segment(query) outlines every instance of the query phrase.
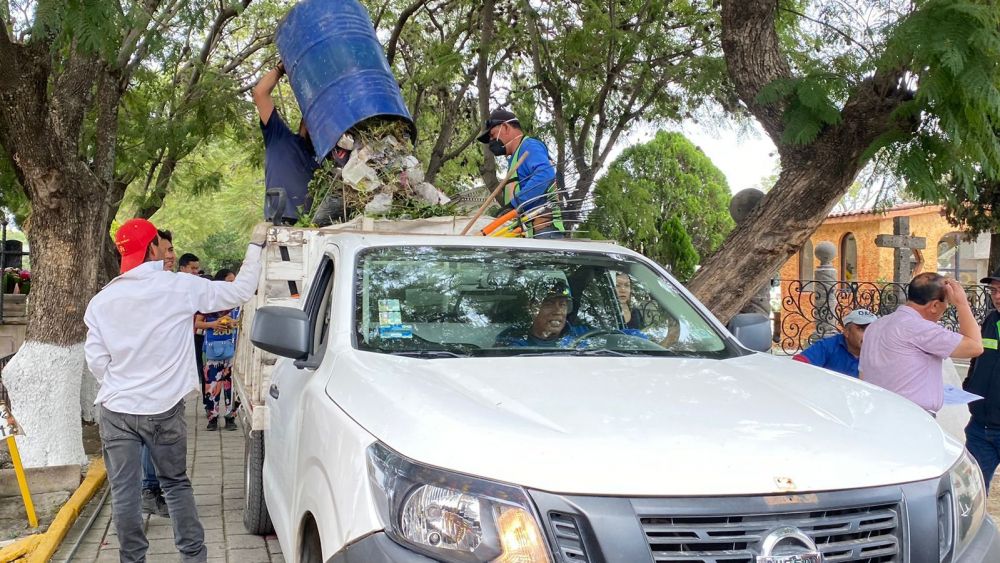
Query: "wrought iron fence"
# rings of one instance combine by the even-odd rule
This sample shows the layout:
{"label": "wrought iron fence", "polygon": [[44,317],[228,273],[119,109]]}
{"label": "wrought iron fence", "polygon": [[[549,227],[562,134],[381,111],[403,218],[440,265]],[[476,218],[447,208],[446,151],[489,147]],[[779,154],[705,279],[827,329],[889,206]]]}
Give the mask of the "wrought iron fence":
{"label": "wrought iron fence", "polygon": [[[860,308],[867,309],[879,316],[890,314],[905,302],[908,284],[883,282],[827,282],[811,280],[780,280],[782,293],[780,312],[780,327],[776,335],[776,347],[786,354],[795,354],[820,339],[842,329],[844,318],[852,311]],[[976,320],[981,322],[992,308],[992,302],[985,286],[964,286]],[[957,314],[954,307],[949,308],[939,323],[957,332],[958,326]]]}

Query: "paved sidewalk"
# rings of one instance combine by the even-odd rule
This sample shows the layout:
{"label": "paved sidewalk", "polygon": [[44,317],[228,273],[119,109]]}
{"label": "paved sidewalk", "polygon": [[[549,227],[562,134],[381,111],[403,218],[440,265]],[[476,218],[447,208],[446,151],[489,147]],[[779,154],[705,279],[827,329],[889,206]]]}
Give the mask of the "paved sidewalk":
{"label": "paved sidewalk", "polygon": [[[244,454],[243,431],[206,431],[206,421],[200,400],[192,400],[187,403],[188,441],[188,469],[196,497],[200,517],[205,529],[205,537],[210,563],[284,563],[277,539],[271,536],[265,538],[248,534],[242,523]],[[103,505],[99,504],[103,488],[80,517],[52,561],[90,563],[119,562],[117,535],[111,522],[111,499],[109,494]],[[180,561],[174,544],[170,519],[153,516],[146,516],[146,535],[150,542],[146,560],[152,563]],[[70,550],[83,533],[76,554],[68,558]],[[85,526],[97,510],[97,514],[90,529],[84,533]]]}

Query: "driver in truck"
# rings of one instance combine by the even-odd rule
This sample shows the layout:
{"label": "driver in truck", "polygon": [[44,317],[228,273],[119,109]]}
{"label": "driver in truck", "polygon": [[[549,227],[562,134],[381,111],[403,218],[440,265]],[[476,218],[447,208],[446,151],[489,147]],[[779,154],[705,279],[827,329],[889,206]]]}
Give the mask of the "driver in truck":
{"label": "driver in truck", "polygon": [[[572,294],[565,281],[548,279],[539,283],[539,290],[534,293],[532,323],[527,331],[513,327],[502,332],[497,336],[496,347],[546,347],[569,348],[582,336],[594,330],[589,326],[571,324],[567,317],[573,305]],[[624,334],[647,338],[640,330],[626,328],[619,330]]]}

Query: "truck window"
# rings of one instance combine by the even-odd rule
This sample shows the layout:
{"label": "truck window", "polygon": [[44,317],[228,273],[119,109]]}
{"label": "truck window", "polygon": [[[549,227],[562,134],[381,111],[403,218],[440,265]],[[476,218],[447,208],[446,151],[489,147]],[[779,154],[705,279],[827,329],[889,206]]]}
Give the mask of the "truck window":
{"label": "truck window", "polygon": [[[616,354],[722,358],[740,354],[670,281],[640,261],[624,256],[588,253],[496,248],[442,247],[393,247],[371,249],[361,254],[355,276],[357,348],[381,353],[443,357],[468,356],[499,356],[586,351],[587,355]],[[633,286],[631,308],[626,310],[617,293],[620,276],[626,276]],[[631,319],[646,319],[640,327]]]}
{"label": "truck window", "polygon": [[334,273],[334,261],[328,256],[323,258],[314,278],[315,283],[309,292],[304,309],[309,316],[311,323],[311,336],[312,340],[310,356],[302,362],[302,367],[316,368],[321,361],[325,351],[330,331],[332,296]]}

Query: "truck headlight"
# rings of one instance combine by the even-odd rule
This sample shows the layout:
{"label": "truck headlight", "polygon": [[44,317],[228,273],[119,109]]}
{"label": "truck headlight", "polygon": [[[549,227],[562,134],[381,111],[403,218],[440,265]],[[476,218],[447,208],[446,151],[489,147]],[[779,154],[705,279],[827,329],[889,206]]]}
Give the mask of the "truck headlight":
{"label": "truck headlight", "polygon": [[525,492],[520,488],[425,466],[408,459],[377,442],[368,448],[369,475],[379,511],[388,534],[396,541],[413,549],[439,559],[464,563],[550,563],[548,550],[532,506]]}
{"label": "truck headlight", "polygon": [[984,483],[979,466],[966,450],[950,471],[950,476],[952,492],[955,536],[954,537],[955,554],[956,558],[961,555],[980,529],[985,517],[985,502],[986,496]]}

